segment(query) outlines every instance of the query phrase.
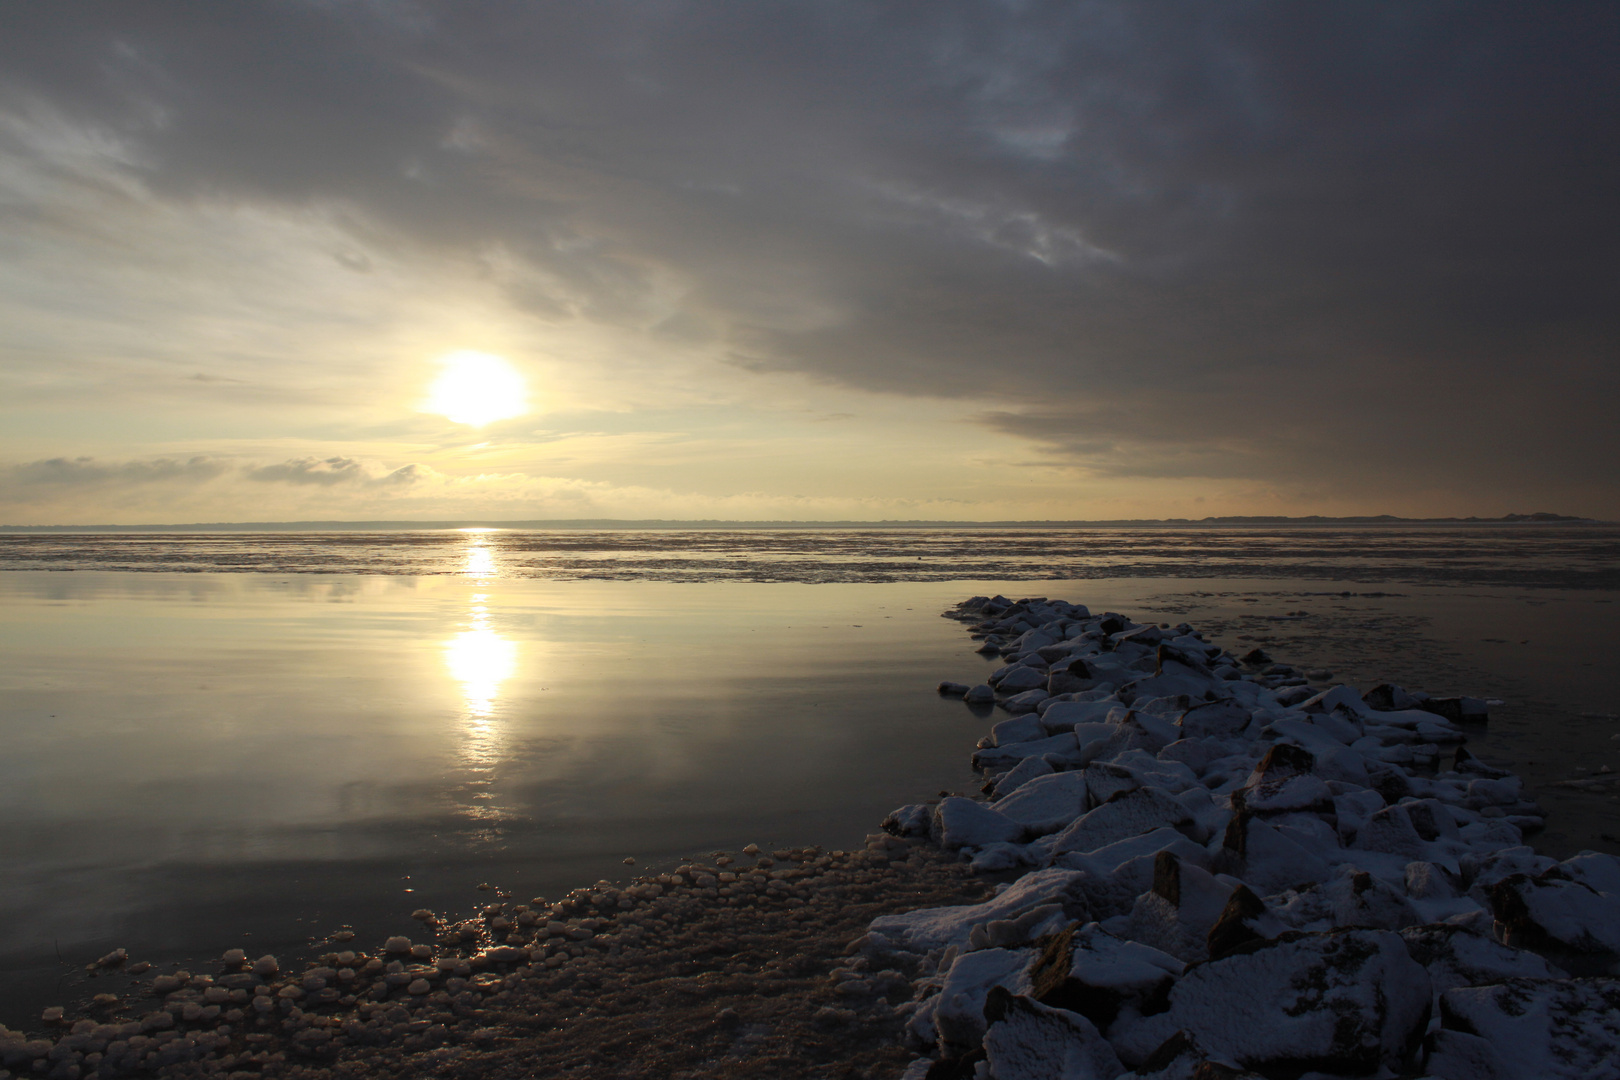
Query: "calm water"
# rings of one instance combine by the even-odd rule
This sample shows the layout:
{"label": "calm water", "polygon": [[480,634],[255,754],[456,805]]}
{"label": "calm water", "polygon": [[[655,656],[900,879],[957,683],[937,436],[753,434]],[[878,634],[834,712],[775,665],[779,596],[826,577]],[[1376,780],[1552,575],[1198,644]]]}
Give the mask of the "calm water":
{"label": "calm water", "polygon": [[1600,529],[1249,532],[471,533],[0,537],[0,668],[0,1021],[19,1024],[40,1005],[113,988],[117,979],[73,982],[85,962],[118,945],[158,963],[211,956],[232,945],[287,954],[345,924],[365,934],[411,931],[412,908],[466,909],[486,881],[528,898],[623,874],[626,855],[643,867],[745,843],[855,845],[893,805],[974,787],[967,756],[988,721],[931,692],[938,679],[978,680],[990,665],[940,610],[973,593],[1045,594],[1164,620],[1186,618],[1234,646],[1258,641],[1277,656],[1363,686],[1385,678],[1437,692],[1468,691],[1503,700],[1476,749],[1524,773],[1555,816],[1540,844],[1553,851],[1611,844],[1616,806],[1608,794],[1547,786],[1620,757],[1620,693],[1613,684],[1620,532]]}

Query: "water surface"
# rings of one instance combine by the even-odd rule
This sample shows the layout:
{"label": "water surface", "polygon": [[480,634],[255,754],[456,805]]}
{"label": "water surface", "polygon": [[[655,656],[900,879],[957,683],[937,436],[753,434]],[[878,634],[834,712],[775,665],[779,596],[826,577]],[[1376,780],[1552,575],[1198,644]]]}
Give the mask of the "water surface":
{"label": "water surface", "polygon": [[57,982],[115,945],[156,961],[186,961],[234,946],[289,953],[347,924],[366,935],[409,931],[412,908],[466,909],[484,881],[523,896],[550,895],[628,870],[746,843],[856,845],[893,805],[975,787],[967,755],[990,721],[932,693],[938,679],[978,681],[991,665],[940,610],[973,593],[1044,594],[1170,622],[1186,618],[1234,648],[1261,644],[1278,657],[1363,686],[1385,678],[1438,693],[1471,692],[1503,701],[1473,747],[1520,770],[1555,816],[1540,845],[1553,852],[1612,845],[1613,797],[1552,785],[1620,758],[1611,659],[1620,643],[1603,553],[1612,531],[1451,535],[1276,535],[1058,534],[1000,533],[701,534],[701,543],[666,533],[629,536],[483,533],[0,538],[0,611],[0,853],[0,1021],[19,1023],[41,1003],[106,987]]}

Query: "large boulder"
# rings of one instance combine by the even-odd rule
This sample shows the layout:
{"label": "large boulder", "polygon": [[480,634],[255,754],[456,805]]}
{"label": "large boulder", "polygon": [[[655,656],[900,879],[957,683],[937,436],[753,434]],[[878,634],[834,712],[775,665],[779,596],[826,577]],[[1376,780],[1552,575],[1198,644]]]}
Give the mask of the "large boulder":
{"label": "large boulder", "polygon": [[1551,948],[1604,955],[1620,954],[1620,895],[1603,892],[1582,881],[1570,880],[1561,866],[1536,877],[1515,874],[1496,884],[1489,893],[1496,919],[1504,926],[1506,942],[1526,947]]}
{"label": "large boulder", "polygon": [[1035,955],[1031,949],[990,948],[958,955],[946,973],[942,987],[934,1006],[934,1019],[939,1047],[946,1053],[959,1052],[978,1044],[986,1030],[984,1011],[986,998],[993,987],[1007,988],[1016,993],[1024,993],[1029,987],[1027,971]]}
{"label": "large boulder", "polygon": [[870,933],[900,949],[919,954],[956,945],[966,948],[972,928],[996,921],[1014,919],[1032,909],[1049,904],[1059,904],[1073,920],[1087,915],[1079,884],[1084,874],[1060,867],[1032,872],[1019,879],[999,894],[979,904],[921,909],[894,915],[881,916],[870,924]]}
{"label": "large boulder", "polygon": [[1074,926],[1043,941],[1041,953],[1029,970],[1030,995],[1045,1004],[1079,1013],[1103,1030],[1113,1023],[1123,1007],[1151,999],[1163,999],[1185,966],[1180,960],[1150,946],[1111,935],[1094,922],[1083,926]]}
{"label": "large boulder", "polygon": [[1410,927],[1400,932],[1410,955],[1427,969],[1436,994],[1458,987],[1484,986],[1518,978],[1561,978],[1566,974],[1535,953],[1510,947],[1454,924],[1441,923]]}
{"label": "large boulder", "polygon": [[1024,826],[1030,835],[1038,836],[1061,830],[1086,812],[1087,788],[1085,774],[1076,772],[1064,772],[1032,778],[1020,786],[1017,790],[996,802],[995,811]]}
{"label": "large boulder", "polygon": [[1187,807],[1169,795],[1153,789],[1142,788],[1119,793],[1075,821],[1059,833],[1053,849],[1054,856],[1069,852],[1091,852],[1120,841],[1166,827],[1179,830],[1194,825]]}
{"label": "large boulder", "polygon": [[1440,996],[1442,1028],[1427,1066],[1430,1074],[1449,1080],[1576,1080],[1595,1080],[1620,1075],[1620,981],[1610,979],[1533,980],[1513,979],[1493,985],[1450,989]]}
{"label": "large boulder", "polygon": [[997,842],[1007,842],[1020,839],[1024,831],[1023,826],[995,810],[973,800],[958,795],[942,800],[934,813],[932,833],[942,846],[952,850],[966,846],[980,847]]}
{"label": "large boulder", "polygon": [[1124,1070],[1113,1049],[1090,1022],[1075,1013],[1045,1006],[1024,996],[997,989],[989,996],[985,1016],[992,1021],[983,1043],[989,1075],[993,1080],[1114,1080]]}
{"label": "large boulder", "polygon": [[1168,1011],[1141,1019],[1121,1040],[1140,1060],[1179,1031],[1187,1033],[1212,1054],[1267,1075],[1294,1075],[1314,1070],[1340,1075],[1370,1073],[1384,1067],[1399,1070],[1418,1048],[1431,1013],[1431,992],[1427,972],[1410,958],[1400,937],[1387,931],[1351,930],[1326,933],[1291,933],[1189,969],[1170,992]]}

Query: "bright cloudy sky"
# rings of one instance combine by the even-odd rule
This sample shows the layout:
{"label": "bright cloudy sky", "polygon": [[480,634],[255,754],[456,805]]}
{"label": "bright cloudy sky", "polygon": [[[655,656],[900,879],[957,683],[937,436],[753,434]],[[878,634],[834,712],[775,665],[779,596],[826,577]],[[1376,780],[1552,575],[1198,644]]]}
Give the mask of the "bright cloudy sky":
{"label": "bright cloudy sky", "polygon": [[[0,524],[407,518],[1031,519],[1256,514],[1620,514],[1620,197],[1620,6],[1594,3],[932,2],[483,4],[329,0],[8,5],[0,26]],[[433,384],[461,371],[454,404]]]}

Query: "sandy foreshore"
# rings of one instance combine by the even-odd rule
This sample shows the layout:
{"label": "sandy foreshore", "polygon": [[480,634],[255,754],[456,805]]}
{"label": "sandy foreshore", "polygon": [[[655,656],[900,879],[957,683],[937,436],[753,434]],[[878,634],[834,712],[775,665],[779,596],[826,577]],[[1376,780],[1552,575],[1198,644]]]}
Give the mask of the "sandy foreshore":
{"label": "sandy foreshore", "polygon": [[424,932],[413,943],[394,938],[365,949],[345,940],[290,972],[247,958],[204,971],[158,974],[146,998],[127,997],[28,1033],[0,1032],[6,1074],[76,1080],[86,1076],[250,1077],[734,1077],[770,1075],[844,1078],[896,1076],[913,1055],[901,1045],[902,1020],[892,1006],[911,998],[911,972],[874,971],[854,947],[874,918],[927,906],[976,903],[990,888],[955,857],[925,843],[876,834],[863,851],[790,850],[712,859],[614,885],[600,883],[543,907],[494,894],[476,915],[456,920],[423,913]]}

